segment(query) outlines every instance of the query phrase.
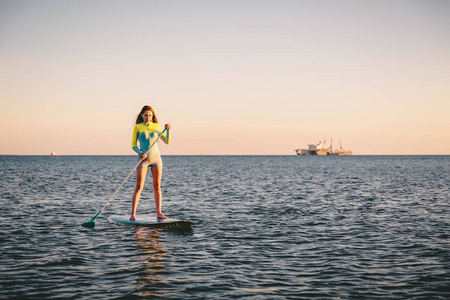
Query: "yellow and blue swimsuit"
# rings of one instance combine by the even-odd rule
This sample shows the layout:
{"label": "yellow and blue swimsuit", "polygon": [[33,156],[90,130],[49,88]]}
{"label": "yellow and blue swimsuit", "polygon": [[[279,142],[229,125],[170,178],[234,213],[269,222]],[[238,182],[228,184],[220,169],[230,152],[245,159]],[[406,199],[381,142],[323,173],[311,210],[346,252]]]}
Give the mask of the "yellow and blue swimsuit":
{"label": "yellow and blue swimsuit", "polygon": [[[142,153],[146,153],[162,131],[162,129],[159,124],[155,123],[151,123],[147,125],[144,123],[140,123],[135,126],[133,131],[131,147],[139,156]],[[158,167],[162,167],[162,162],[159,149],[156,142],[147,154],[147,158],[143,161],[141,163],[138,168]],[[166,130],[166,134],[162,134],[161,138],[166,144],[170,144],[170,137],[169,130]],[[139,148],[137,145],[139,141]]]}

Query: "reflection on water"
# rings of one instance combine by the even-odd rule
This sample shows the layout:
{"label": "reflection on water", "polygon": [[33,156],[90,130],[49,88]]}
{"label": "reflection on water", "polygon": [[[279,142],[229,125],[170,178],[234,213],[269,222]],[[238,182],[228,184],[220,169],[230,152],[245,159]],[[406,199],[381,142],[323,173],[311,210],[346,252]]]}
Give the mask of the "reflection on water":
{"label": "reflection on water", "polygon": [[146,297],[159,295],[160,296],[165,296],[165,293],[160,288],[163,282],[159,274],[165,271],[164,264],[166,260],[167,250],[162,242],[158,240],[162,237],[159,233],[160,229],[153,230],[143,227],[136,227],[136,232],[134,238],[137,242],[136,246],[137,250],[141,255],[139,256],[142,261],[142,274],[137,280],[137,285],[136,289],[142,297]]}

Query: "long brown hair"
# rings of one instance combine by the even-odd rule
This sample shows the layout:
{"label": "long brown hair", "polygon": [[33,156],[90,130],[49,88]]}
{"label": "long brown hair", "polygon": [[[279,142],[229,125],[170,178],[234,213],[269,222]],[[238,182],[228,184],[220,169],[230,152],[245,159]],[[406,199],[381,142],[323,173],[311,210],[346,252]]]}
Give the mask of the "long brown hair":
{"label": "long brown hair", "polygon": [[138,115],[136,120],[136,124],[139,124],[143,122],[144,120],[142,116],[143,113],[147,111],[151,111],[153,113],[152,122],[154,123],[158,123],[157,118],[154,111],[152,107],[148,105],[145,105],[141,110],[141,111]]}

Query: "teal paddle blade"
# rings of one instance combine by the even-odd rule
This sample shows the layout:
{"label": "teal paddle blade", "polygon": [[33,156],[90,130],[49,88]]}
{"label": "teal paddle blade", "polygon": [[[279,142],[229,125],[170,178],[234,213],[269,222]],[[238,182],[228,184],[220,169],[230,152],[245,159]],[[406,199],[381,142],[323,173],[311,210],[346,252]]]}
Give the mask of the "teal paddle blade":
{"label": "teal paddle blade", "polygon": [[82,224],[83,227],[92,228],[96,227],[95,226],[95,222],[98,216],[100,215],[101,211],[99,211],[95,217],[94,217],[90,220],[89,221]]}

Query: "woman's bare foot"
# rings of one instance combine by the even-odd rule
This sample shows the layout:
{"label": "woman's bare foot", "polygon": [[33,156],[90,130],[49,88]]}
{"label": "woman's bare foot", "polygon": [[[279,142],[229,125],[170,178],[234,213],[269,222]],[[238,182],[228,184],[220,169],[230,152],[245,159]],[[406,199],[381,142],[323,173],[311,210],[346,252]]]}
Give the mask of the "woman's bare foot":
{"label": "woman's bare foot", "polygon": [[132,216],[128,219],[131,221],[135,221],[136,220],[135,216]]}
{"label": "woman's bare foot", "polygon": [[160,213],[158,214],[157,215],[157,219],[166,219],[169,217],[167,217],[161,213]]}

